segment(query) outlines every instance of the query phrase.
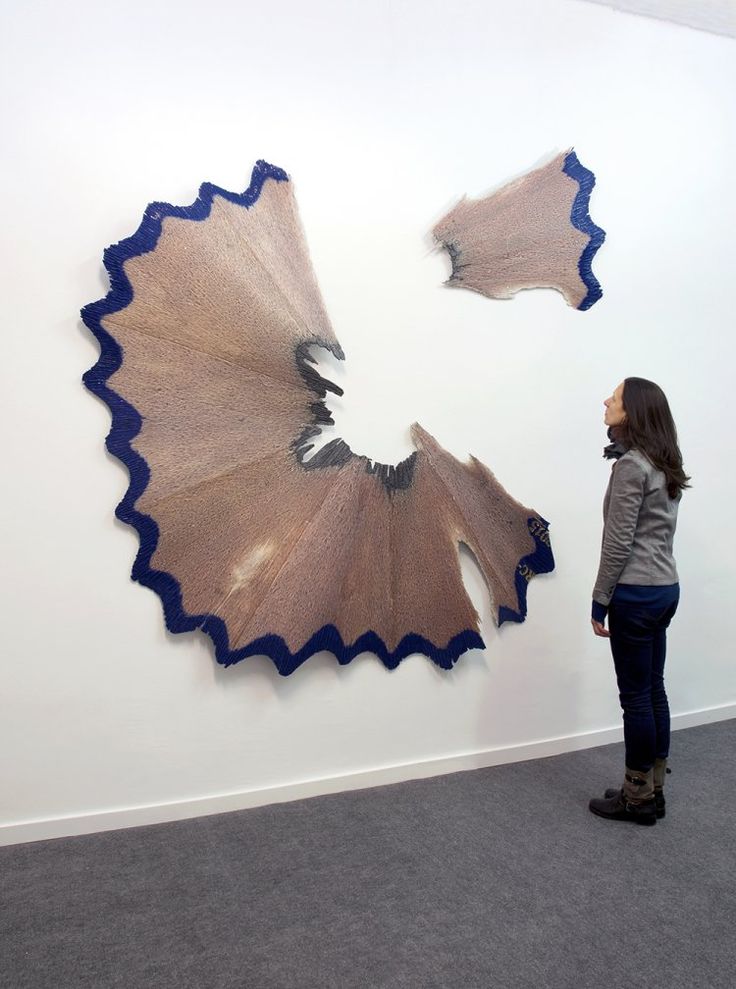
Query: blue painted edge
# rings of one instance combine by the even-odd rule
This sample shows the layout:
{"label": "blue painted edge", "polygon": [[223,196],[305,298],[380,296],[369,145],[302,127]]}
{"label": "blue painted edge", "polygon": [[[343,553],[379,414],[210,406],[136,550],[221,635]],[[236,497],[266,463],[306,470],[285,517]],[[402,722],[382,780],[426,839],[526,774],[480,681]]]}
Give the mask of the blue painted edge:
{"label": "blue painted edge", "polygon": [[529,530],[534,540],[535,548],[533,552],[521,558],[515,572],[515,586],[518,602],[518,611],[504,606],[500,607],[498,613],[498,625],[501,626],[504,622],[509,621],[520,623],[525,620],[527,613],[527,599],[528,583],[534,575],[554,571],[555,564],[548,533],[549,523],[540,516],[535,516],[528,519]]}
{"label": "blue painted edge", "polygon": [[82,376],[85,386],[107,404],[112,416],[112,425],[106,440],[107,449],[129,469],[130,481],[126,494],[116,509],[117,518],[138,530],[140,545],[132,570],[132,579],[157,592],[162,602],[166,626],[174,634],[200,629],[212,638],[218,663],[227,667],[255,654],[270,657],[281,676],[289,675],[316,652],[331,651],[342,666],[362,652],[371,652],[378,656],[387,668],[393,669],[410,654],[423,653],[444,669],[451,669],[461,654],[470,649],[485,647],[478,631],[467,629],[454,636],[443,649],[416,634],[405,635],[394,650],[389,650],[376,632],[368,631],[351,644],[345,644],[335,626],[327,625],[317,631],[301,649],[292,653],[283,639],[275,635],[262,637],[239,649],[230,649],[226,622],[212,614],[191,615],[184,610],[179,582],[171,573],[152,569],[150,563],[158,542],[159,530],[153,518],[135,509],[135,504],[151,479],[147,461],[131,447],[131,442],[140,431],[142,423],[140,413],[107,385],[108,379],[121,365],[123,357],[121,346],[102,326],[102,318],[126,307],[133,299],[133,290],[123,268],[125,260],[154,250],[162,230],[163,221],[167,216],[202,221],[209,215],[215,194],[247,208],[256,203],[266,180],[289,181],[286,171],[259,160],[253,170],[250,185],[243,194],[235,194],[208,183],[201,185],[196,202],[186,208],[158,202],[150,204],[137,231],[130,237],[106,249],[103,256],[111,287],[105,298],[83,307],[81,318],[99,342],[101,350],[99,361]]}
{"label": "blue painted edge", "polygon": [[571,211],[571,221],[574,227],[590,237],[589,241],[582,253],[578,263],[580,275],[587,289],[587,294],[577,308],[581,310],[587,310],[601,298],[603,293],[600,284],[592,272],[592,259],[605,240],[605,231],[593,222],[589,213],[589,205],[590,195],[595,184],[595,174],[581,164],[573,149],[566,156],[563,166],[563,172],[576,181],[579,186]]}

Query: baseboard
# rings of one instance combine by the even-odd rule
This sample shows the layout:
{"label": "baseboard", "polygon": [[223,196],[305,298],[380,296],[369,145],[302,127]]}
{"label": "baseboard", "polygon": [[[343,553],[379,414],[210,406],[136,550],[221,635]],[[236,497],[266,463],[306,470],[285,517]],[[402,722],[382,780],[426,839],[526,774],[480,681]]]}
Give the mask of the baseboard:
{"label": "baseboard", "polygon": [[[246,809],[277,803],[425,778],[452,773],[547,757],[622,741],[622,728],[617,726],[609,728],[510,746],[452,755],[447,757],[394,765],[339,776],[318,778],[244,791],[211,795],[190,800],[115,809],[102,812],[26,821],[0,826],[0,846],[162,823]],[[709,709],[673,714],[671,727],[675,730],[736,718],[736,703]]]}

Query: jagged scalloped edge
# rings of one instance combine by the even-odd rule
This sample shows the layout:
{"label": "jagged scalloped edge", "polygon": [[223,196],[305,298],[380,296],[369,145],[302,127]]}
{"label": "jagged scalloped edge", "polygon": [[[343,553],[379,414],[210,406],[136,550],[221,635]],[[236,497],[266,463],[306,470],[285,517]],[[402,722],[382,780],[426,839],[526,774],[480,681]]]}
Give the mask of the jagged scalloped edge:
{"label": "jagged scalloped edge", "polygon": [[591,192],[595,185],[595,174],[581,164],[572,148],[564,160],[563,172],[578,183],[579,189],[574,200],[571,212],[571,221],[574,227],[591,238],[578,260],[578,267],[581,278],[587,289],[587,294],[576,309],[583,311],[589,309],[601,298],[603,293],[600,285],[592,270],[593,257],[604,242],[606,236],[605,231],[594,223],[589,213],[589,204]]}
{"label": "jagged scalloped edge", "polygon": [[[502,605],[498,611],[497,623],[499,627],[506,621],[521,623],[525,620],[527,613],[527,594],[529,581],[534,575],[552,572],[555,566],[554,558],[551,546],[544,543],[537,534],[529,528],[535,543],[535,548],[533,552],[527,555],[520,560],[515,573],[515,586],[519,607],[517,611]],[[549,523],[540,516],[529,518],[528,524],[539,521],[543,526],[546,533],[549,528]],[[528,570],[529,576],[524,576],[524,570]]]}
{"label": "jagged scalloped edge", "polygon": [[[161,600],[167,629],[174,634],[201,630],[212,638],[217,662],[226,667],[255,654],[269,657],[283,677],[291,673],[316,652],[331,651],[342,666],[362,652],[371,652],[378,656],[387,668],[394,669],[406,656],[421,652],[443,669],[451,669],[465,651],[486,646],[477,630],[467,629],[457,634],[442,648],[414,633],[404,636],[395,650],[389,650],[378,634],[370,630],[348,645],[333,624],[320,628],[302,648],[293,653],[281,636],[269,635],[257,639],[238,649],[230,649],[226,622],[212,613],[192,615],[184,610],[180,584],[172,574],[149,566],[158,543],[159,531],[154,519],[133,507],[151,480],[147,462],[130,444],[143,425],[140,413],[106,384],[122,363],[122,347],[102,325],[103,318],[128,306],[134,294],[123,267],[125,260],[155,250],[165,217],[173,217],[199,221],[208,218],[215,194],[247,208],[256,203],[266,180],[289,181],[284,170],[260,160],[254,166],[249,187],[243,194],[235,194],[207,182],[201,185],[196,202],[184,208],[160,202],[150,203],[135,234],[106,249],[102,258],[112,286],[105,298],[83,307],[81,317],[100,344],[100,358],[83,376],[84,385],[109,407],[113,421],[106,442],[107,450],[124,464],[129,471],[130,485],[114,514],[137,531],[141,542],[131,572],[132,579],[156,592]],[[520,611],[500,608],[499,624],[507,620],[522,622],[525,616],[527,583],[517,570],[516,585]],[[537,559],[542,550],[552,553],[534,536],[538,548],[518,565]]]}

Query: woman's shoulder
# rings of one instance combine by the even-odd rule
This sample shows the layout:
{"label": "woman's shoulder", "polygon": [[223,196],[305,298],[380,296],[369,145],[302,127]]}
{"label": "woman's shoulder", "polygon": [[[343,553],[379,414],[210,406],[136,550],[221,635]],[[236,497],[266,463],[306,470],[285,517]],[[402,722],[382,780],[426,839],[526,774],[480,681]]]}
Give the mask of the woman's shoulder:
{"label": "woman's shoulder", "polygon": [[618,459],[616,466],[618,470],[624,464],[624,469],[631,472],[640,471],[647,474],[656,469],[647,456],[641,451],[635,448],[631,448]]}
{"label": "woman's shoulder", "polygon": [[638,488],[646,488],[649,484],[652,474],[655,469],[646,456],[640,451],[636,449],[630,449],[619,458],[614,464],[611,477],[617,488],[621,488],[624,485],[628,486],[632,485]]}
{"label": "woman's shoulder", "polygon": [[634,463],[645,470],[646,470],[653,466],[652,462],[646,454],[634,447],[630,448],[632,449],[626,451],[621,460],[626,460],[630,463]]}
{"label": "woman's shoulder", "polygon": [[616,465],[616,473],[622,482],[625,478],[630,479],[631,483],[643,484],[646,491],[651,491],[661,487],[666,481],[664,473],[654,465],[647,455],[640,450],[632,448],[619,459]]}

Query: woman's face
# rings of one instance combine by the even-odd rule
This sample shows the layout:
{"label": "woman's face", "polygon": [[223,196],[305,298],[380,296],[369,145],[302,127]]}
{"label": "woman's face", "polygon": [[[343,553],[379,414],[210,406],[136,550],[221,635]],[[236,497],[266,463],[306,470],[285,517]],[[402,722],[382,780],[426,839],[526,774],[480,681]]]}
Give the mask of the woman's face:
{"label": "woman's face", "polygon": [[625,421],[626,415],[624,408],[623,401],[624,384],[622,383],[617,386],[612,395],[604,401],[605,408],[604,423],[610,427],[617,426]]}

